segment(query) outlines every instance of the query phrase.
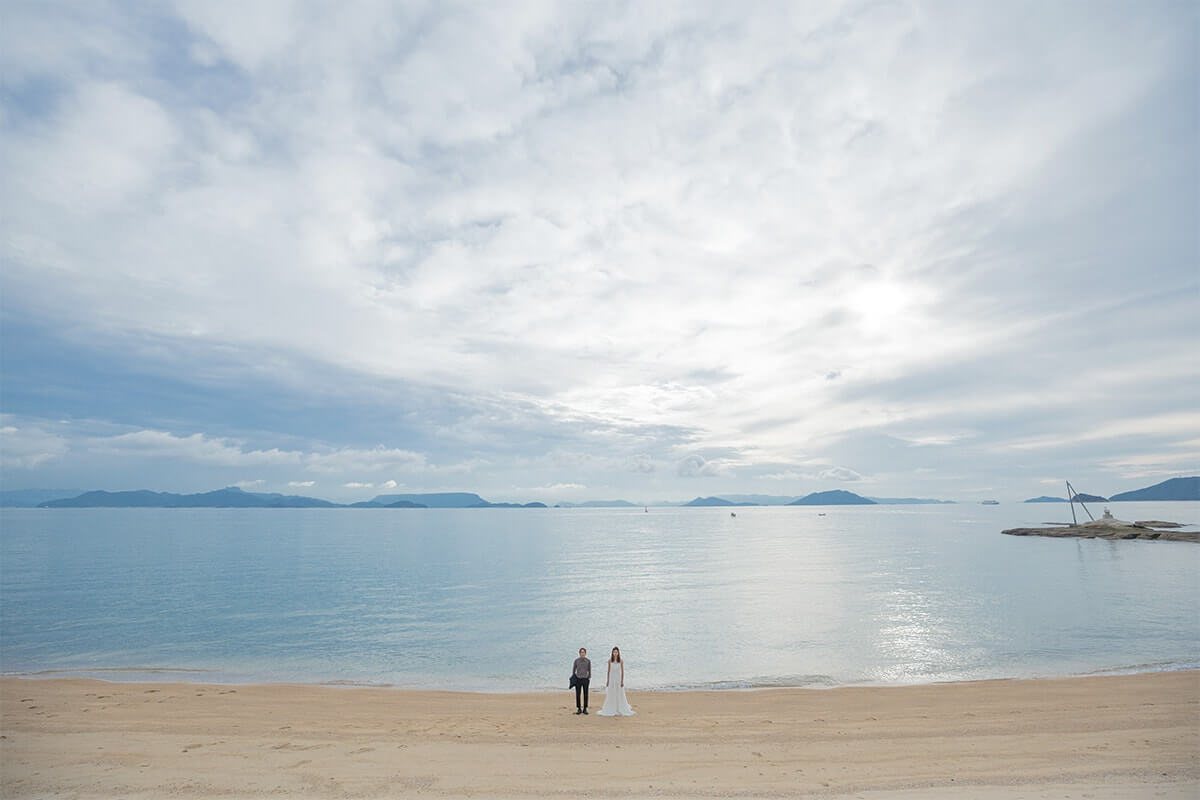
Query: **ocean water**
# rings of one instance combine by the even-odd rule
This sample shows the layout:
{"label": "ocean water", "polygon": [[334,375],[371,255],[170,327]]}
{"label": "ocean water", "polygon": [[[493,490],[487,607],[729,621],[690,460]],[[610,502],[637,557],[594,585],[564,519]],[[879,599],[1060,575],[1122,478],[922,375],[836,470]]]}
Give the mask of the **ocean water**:
{"label": "ocean water", "polygon": [[[377,684],[401,687],[504,691],[565,689],[575,650],[585,645],[598,666],[614,644],[623,648],[630,690],[916,683],[1200,667],[1200,546],[1189,543],[1022,538],[1000,535],[1003,528],[1070,519],[1067,505],[808,507],[689,509],[298,510],[10,509],[0,510],[0,673],[85,675],[112,679]],[[1200,503],[1113,503],[1118,518],[1200,522]]]}

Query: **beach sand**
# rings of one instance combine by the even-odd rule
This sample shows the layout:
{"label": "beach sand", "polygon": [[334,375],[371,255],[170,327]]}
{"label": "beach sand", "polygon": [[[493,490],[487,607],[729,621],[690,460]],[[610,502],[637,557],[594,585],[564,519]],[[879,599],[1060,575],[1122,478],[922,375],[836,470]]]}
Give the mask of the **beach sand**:
{"label": "beach sand", "polygon": [[116,683],[77,679],[2,679],[0,685],[0,796],[7,798],[157,798],[346,797],[517,798],[550,797],[852,797],[876,800],[932,798],[1200,798],[1200,671],[1047,680],[995,681],[904,687],[702,692],[628,692],[636,718],[576,717],[572,694],[475,694],[313,686]]}

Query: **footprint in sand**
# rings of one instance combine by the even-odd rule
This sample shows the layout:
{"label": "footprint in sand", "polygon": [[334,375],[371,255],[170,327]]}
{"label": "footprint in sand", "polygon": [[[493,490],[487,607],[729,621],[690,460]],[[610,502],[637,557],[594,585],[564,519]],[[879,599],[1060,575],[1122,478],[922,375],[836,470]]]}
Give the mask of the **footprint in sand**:
{"label": "footprint in sand", "polygon": [[328,744],[300,745],[290,742],[286,742],[272,747],[273,750],[295,750],[302,751],[318,749],[333,746]]}

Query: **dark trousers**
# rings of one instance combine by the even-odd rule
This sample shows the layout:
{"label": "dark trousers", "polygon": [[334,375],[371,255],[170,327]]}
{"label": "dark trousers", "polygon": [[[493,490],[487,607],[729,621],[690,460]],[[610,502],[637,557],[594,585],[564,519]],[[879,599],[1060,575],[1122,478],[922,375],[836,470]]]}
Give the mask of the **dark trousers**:
{"label": "dark trousers", "polygon": [[[590,679],[578,679],[575,687],[576,701],[577,708],[587,709],[588,703],[588,696]],[[581,694],[582,692],[582,707],[580,704]]]}

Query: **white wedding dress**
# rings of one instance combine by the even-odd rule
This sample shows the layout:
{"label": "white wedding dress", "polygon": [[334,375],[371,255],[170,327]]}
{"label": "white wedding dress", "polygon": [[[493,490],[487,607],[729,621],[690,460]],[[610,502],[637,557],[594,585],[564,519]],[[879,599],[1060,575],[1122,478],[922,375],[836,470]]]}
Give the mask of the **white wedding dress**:
{"label": "white wedding dress", "polygon": [[602,716],[630,716],[636,713],[627,701],[625,690],[623,686],[623,662],[611,663],[606,690],[605,700],[603,706],[597,713]]}

